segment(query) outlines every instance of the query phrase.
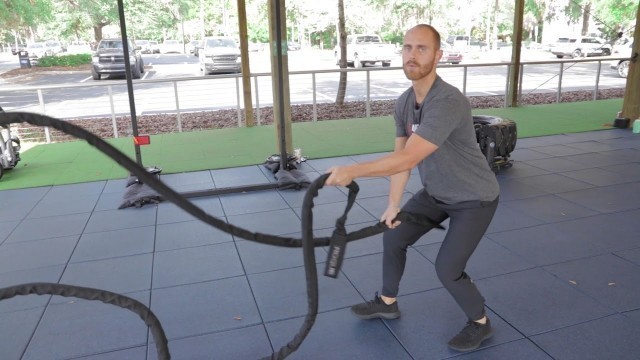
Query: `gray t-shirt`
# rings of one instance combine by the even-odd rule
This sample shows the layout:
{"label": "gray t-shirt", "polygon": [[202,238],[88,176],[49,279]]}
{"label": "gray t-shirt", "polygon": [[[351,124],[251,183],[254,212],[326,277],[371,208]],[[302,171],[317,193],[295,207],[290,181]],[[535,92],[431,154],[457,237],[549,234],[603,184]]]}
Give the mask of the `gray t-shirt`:
{"label": "gray t-shirt", "polygon": [[435,81],[421,105],[417,106],[413,88],[409,88],[398,99],[395,106],[396,137],[408,137],[413,133],[438,146],[437,150],[417,165],[423,185],[429,194],[444,203],[451,204],[467,201],[492,201],[499,195],[499,187],[495,175],[490,168],[477,142],[469,101],[460,91],[437,76]]}

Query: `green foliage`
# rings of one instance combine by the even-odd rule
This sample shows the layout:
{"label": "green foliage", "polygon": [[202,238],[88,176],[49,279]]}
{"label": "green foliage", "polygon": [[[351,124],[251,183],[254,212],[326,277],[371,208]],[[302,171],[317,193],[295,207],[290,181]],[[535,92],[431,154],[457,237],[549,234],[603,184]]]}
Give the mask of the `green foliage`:
{"label": "green foliage", "polygon": [[582,20],[583,11],[584,5],[589,1],[579,0],[570,0],[564,8],[564,13],[569,19],[571,23],[577,23]]}
{"label": "green foliage", "polygon": [[37,65],[38,67],[42,67],[63,66],[70,67],[82,65],[91,63],[91,54],[72,54],[74,55],[52,56],[45,56],[39,59]]}
{"label": "green foliage", "polygon": [[22,0],[2,0],[0,3],[0,27],[5,27],[14,29],[23,26],[35,26],[41,21],[45,22],[51,18],[51,0],[32,0],[28,1]]}
{"label": "green foliage", "polygon": [[617,33],[622,32],[624,37],[633,37],[633,32],[637,10],[639,5],[637,0],[597,0],[594,5],[594,19],[599,23],[599,29],[603,34],[606,39],[613,40],[617,39]]}
{"label": "green foliage", "polygon": [[249,22],[247,31],[248,33],[248,39],[252,42],[265,43],[269,42],[269,35],[268,28],[261,26],[257,26]]}
{"label": "green foliage", "polygon": [[397,32],[393,33],[389,32],[387,33],[382,33],[382,37],[385,42],[393,44],[401,44],[403,43],[404,35],[403,33]]}
{"label": "green foliage", "polygon": [[[370,32],[381,34],[386,42],[400,43],[405,30],[418,23],[431,23],[438,29],[443,37],[453,34],[471,34],[475,37],[485,39],[489,29],[497,28],[500,35],[512,33],[513,23],[513,0],[344,0],[346,34]],[[0,0],[0,42],[25,42],[52,39],[69,42],[75,40],[94,41],[101,37],[103,27],[119,25],[117,2],[113,0]],[[180,40],[184,30],[184,40],[199,39],[201,34],[238,36],[237,0],[124,0],[127,35],[134,39],[147,39],[161,41],[168,38]],[[535,35],[539,40],[546,23],[562,16],[574,23],[582,21],[583,6],[591,2],[591,18],[597,22],[603,34],[612,35],[621,30],[630,37],[639,0],[525,0],[525,15],[532,19],[529,26],[538,30]],[[310,41],[310,45],[331,48],[336,44],[338,11],[336,1],[304,0],[288,0],[286,4],[287,13],[286,17],[288,38],[303,42]],[[263,0],[246,0],[249,41],[267,42],[269,37],[268,6],[270,2]]]}

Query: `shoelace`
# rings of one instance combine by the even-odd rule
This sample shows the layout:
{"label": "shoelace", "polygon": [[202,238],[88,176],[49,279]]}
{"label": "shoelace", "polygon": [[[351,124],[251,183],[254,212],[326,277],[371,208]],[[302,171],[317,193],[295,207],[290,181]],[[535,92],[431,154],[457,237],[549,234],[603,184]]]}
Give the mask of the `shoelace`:
{"label": "shoelace", "polygon": [[381,299],[378,292],[375,292],[375,296],[374,299],[367,301],[367,307],[369,308],[374,307],[380,304],[382,304],[386,305]]}
{"label": "shoelace", "polygon": [[469,335],[474,336],[480,333],[480,331],[482,324],[480,324],[470,320],[470,321],[467,322],[467,326],[464,328],[462,332]]}

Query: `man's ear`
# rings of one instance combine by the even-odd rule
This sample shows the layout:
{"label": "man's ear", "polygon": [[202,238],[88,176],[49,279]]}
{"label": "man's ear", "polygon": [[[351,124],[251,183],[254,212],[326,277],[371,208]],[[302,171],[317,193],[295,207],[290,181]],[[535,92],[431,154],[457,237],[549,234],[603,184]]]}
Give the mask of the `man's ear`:
{"label": "man's ear", "polygon": [[438,51],[436,53],[436,60],[435,62],[436,64],[440,62],[440,60],[443,55],[443,51],[442,49],[438,49]]}

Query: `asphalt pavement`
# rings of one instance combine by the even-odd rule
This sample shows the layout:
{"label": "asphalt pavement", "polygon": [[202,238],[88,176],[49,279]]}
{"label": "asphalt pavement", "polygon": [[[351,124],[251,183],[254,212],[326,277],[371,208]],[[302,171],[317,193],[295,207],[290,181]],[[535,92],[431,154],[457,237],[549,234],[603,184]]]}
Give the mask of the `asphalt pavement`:
{"label": "asphalt pavement", "polygon": [[[0,74],[1,74],[15,68],[19,68],[20,66],[17,55],[13,55],[9,52],[0,52]],[[2,80],[0,77],[0,82],[1,84]]]}

